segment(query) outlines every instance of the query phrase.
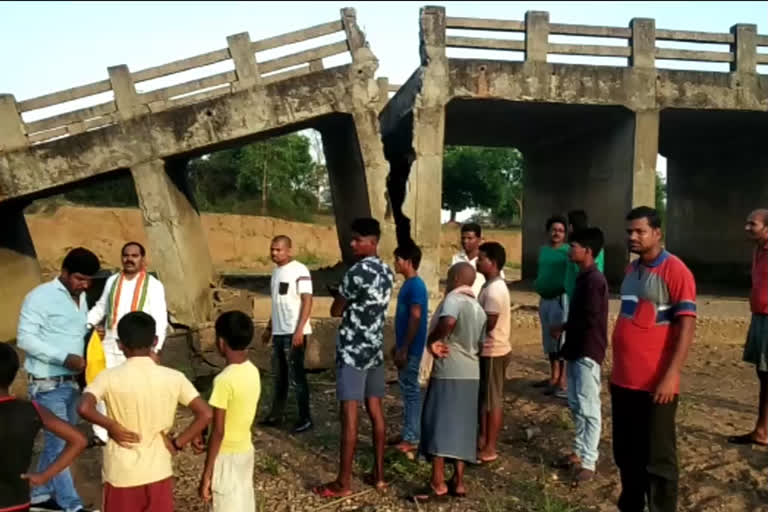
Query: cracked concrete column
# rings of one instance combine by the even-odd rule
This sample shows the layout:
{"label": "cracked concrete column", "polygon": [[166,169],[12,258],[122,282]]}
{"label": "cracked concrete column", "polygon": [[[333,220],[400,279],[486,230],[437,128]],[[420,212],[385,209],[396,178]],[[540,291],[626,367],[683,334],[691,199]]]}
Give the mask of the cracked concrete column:
{"label": "cracked concrete column", "polygon": [[421,89],[415,100],[413,110],[413,147],[415,158],[410,171],[403,211],[411,220],[412,237],[421,248],[423,255],[419,272],[432,295],[439,293],[439,281],[443,272],[440,266],[440,248],[443,158],[445,121],[445,106],[447,102],[449,89],[448,62],[445,51],[445,9],[441,7],[425,7],[420,10],[420,53],[424,72]]}
{"label": "cracked concrete column", "polygon": [[190,326],[210,320],[211,309],[210,286],[215,277],[206,237],[199,214],[187,185],[185,173],[186,160],[166,162],[160,158],[132,167],[131,171],[137,192],[147,238],[150,264],[157,272],[165,287],[169,311],[173,321]]}
{"label": "cracked concrete column", "polygon": [[0,295],[0,342],[6,342],[15,339],[18,319],[21,306],[24,298],[29,291],[41,282],[41,271],[37,258],[34,246],[25,220],[23,211],[25,204],[18,202],[5,202],[0,205],[0,218],[2,222],[0,226],[0,270],[3,276],[3,286]]}

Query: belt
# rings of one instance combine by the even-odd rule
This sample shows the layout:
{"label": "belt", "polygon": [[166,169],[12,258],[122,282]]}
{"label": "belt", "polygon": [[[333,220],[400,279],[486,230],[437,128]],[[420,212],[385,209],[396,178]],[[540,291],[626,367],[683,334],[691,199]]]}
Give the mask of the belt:
{"label": "belt", "polygon": [[57,381],[61,382],[72,381],[76,381],[78,376],[72,375],[67,375],[47,377],[40,378],[29,375],[29,379],[32,381]]}

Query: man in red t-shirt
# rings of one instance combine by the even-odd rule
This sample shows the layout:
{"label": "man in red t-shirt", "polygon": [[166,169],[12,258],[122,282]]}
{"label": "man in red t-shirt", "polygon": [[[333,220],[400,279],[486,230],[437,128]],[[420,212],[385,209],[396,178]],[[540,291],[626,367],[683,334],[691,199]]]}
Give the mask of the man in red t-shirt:
{"label": "man in red t-shirt", "polygon": [[745,227],[747,235],[755,245],[752,262],[752,285],[750,299],[752,316],[743,354],[744,361],[755,365],[760,386],[758,417],[754,430],[746,434],[728,437],[729,442],[735,444],[755,444],[768,447],[768,209],[759,209],[754,211],[748,216]]}
{"label": "man in red t-shirt", "polygon": [[622,489],[617,508],[623,512],[643,512],[647,501],[649,512],[671,512],[677,510],[678,478],[675,418],[678,400],[680,373],[694,336],[696,309],[696,287],[692,273],[681,260],[664,249],[662,245],[661,221],[655,208],[641,206],[630,211],[626,218],[629,250],[640,257],[628,266],[621,288],[621,309],[613,334],[613,370],[611,381],[614,459],[620,471]]}

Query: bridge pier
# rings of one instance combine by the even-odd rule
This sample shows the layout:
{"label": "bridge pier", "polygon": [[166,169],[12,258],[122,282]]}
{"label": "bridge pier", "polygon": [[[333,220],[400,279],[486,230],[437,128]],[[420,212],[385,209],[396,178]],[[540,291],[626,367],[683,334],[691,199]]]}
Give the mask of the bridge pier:
{"label": "bridge pier", "polygon": [[156,159],[131,167],[131,171],[137,192],[152,263],[165,287],[169,311],[173,321],[186,325],[195,325],[210,320],[211,309],[210,286],[215,277],[206,237],[195,202],[188,188],[185,172],[187,161]]}
{"label": "bridge pier", "polygon": [[591,224],[601,228],[605,235],[605,273],[610,282],[621,282],[628,257],[625,240],[625,215],[634,205],[654,205],[655,191],[654,171],[657,154],[656,144],[658,125],[653,115],[639,114],[624,110],[617,119],[583,135],[529,149],[523,148],[525,163],[523,205],[523,251],[522,272],[524,278],[535,278],[538,249],[548,240],[545,230],[546,218],[557,213],[564,214],[573,209],[587,210]]}
{"label": "bridge pier", "polygon": [[666,238],[667,246],[688,264],[700,285],[736,286],[741,292],[750,286],[750,266],[753,247],[744,234],[744,226],[747,215],[754,209],[768,207],[768,153],[764,148],[764,135],[768,129],[768,119],[759,112],[712,112],[706,113],[677,110],[662,112],[662,154],[667,157],[667,217]]}
{"label": "bridge pier", "polygon": [[0,218],[2,222],[0,226],[0,267],[3,271],[3,291],[0,295],[0,343],[16,339],[16,327],[21,306],[24,298],[29,291],[41,282],[41,271],[31,237],[24,216],[23,210],[25,205],[23,202],[14,201],[0,204]]}

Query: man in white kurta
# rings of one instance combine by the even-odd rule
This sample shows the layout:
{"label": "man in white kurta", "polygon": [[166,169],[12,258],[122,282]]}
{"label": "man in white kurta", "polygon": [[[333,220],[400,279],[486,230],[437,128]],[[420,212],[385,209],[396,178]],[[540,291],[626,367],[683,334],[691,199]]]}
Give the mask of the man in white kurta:
{"label": "man in white kurta", "polygon": [[[452,257],[451,266],[455,265],[456,263],[463,262],[469,263],[475,270],[479,253],[479,247],[483,242],[481,226],[475,223],[467,223],[462,226],[461,231],[461,244],[463,250],[456,254]],[[486,280],[481,272],[476,272],[476,277],[472,287],[475,297],[479,297],[480,292]],[[502,269],[500,275],[501,279],[505,281],[505,275]]]}
{"label": "man in white kurta", "polygon": [[[95,326],[101,335],[107,368],[112,368],[123,363],[125,358],[117,343],[117,324],[125,314],[135,311],[142,311],[152,316],[156,324],[157,343],[153,349],[153,359],[157,360],[165,339],[168,320],[164,287],[160,281],[146,272],[145,261],[146,252],[143,246],[136,242],[129,242],[123,246],[121,253],[122,271],[110,276],[107,280],[100,298],[88,314],[88,329]],[[107,442],[107,431],[94,424],[94,433],[103,442]],[[102,401],[98,405],[100,412],[105,413],[104,405]]]}

